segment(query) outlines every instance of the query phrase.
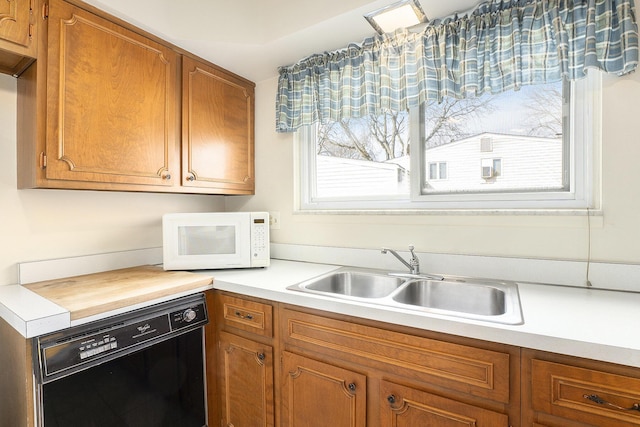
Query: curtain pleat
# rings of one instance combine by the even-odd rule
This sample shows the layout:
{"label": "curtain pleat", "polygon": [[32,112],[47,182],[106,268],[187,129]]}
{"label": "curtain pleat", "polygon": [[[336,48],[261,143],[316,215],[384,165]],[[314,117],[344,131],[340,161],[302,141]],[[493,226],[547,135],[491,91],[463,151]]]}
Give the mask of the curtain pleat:
{"label": "curtain pleat", "polygon": [[585,77],[588,69],[597,69],[607,73],[622,75],[634,71],[638,63],[638,33],[633,0],[495,0],[482,4],[469,15],[431,22],[419,33],[402,30],[370,38],[341,50],[310,56],[293,65],[280,68],[276,106],[276,129],[280,132],[290,132],[309,124],[380,114],[388,110],[403,111],[429,101],[441,102],[444,97],[462,98],[517,89],[524,85],[551,83],[562,79],[575,80]]}

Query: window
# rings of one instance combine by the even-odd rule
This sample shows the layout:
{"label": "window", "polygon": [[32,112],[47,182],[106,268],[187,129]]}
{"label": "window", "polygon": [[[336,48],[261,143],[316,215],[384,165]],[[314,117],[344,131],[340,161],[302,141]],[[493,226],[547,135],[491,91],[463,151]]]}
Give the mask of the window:
{"label": "window", "polygon": [[530,86],[496,95],[486,94],[476,98],[460,100],[450,98],[424,106],[418,111],[395,113],[316,125],[298,133],[301,151],[300,176],[300,206],[302,210],[346,209],[350,210],[495,209],[571,209],[593,207],[592,144],[598,130],[600,77],[591,73],[589,78],[576,82]]}
{"label": "window", "polygon": [[429,164],[429,180],[443,180],[447,178],[447,162],[434,162]]}

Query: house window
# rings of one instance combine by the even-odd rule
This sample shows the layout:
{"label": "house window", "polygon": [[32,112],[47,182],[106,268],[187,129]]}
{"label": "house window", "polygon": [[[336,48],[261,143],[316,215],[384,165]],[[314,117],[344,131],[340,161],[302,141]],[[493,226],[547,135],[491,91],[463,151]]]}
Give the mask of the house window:
{"label": "house window", "polygon": [[[297,133],[300,150],[300,210],[394,210],[465,209],[576,209],[594,206],[592,169],[594,137],[598,135],[600,111],[600,77],[598,73],[590,73],[587,79],[571,83],[561,82],[535,86],[529,86],[495,95],[485,94],[480,97],[460,100],[447,97],[440,103],[425,105],[416,111],[398,113],[390,112],[379,117],[366,117],[310,126]],[[508,174],[502,169],[505,164],[509,165]]]}
{"label": "house window", "polygon": [[435,163],[429,163],[429,180],[443,180],[447,178],[447,163],[443,162]]}

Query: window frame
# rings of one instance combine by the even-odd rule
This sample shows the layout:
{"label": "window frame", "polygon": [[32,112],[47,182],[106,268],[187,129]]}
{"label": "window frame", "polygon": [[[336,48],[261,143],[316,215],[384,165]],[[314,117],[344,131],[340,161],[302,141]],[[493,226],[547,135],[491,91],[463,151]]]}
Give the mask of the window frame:
{"label": "window frame", "polygon": [[[348,197],[318,198],[315,192],[316,169],[315,164],[315,126],[306,126],[296,132],[294,139],[296,149],[295,192],[296,212],[309,212],[348,213],[352,212],[423,213],[450,211],[476,211],[502,213],[530,211],[555,213],[559,211],[574,212],[590,209],[599,209],[599,195],[600,169],[598,165],[601,140],[601,105],[602,73],[591,71],[585,79],[570,82],[571,94],[569,104],[564,107],[563,115],[569,114],[572,120],[565,120],[564,126],[571,126],[562,133],[569,131],[569,156],[565,152],[564,160],[569,162],[569,191],[515,192],[504,193],[422,194],[421,184],[429,172],[429,162],[425,162],[425,151],[421,148],[413,152],[410,159],[411,171],[418,171],[418,179],[412,176],[409,196],[371,196],[360,198]],[[419,141],[424,129],[423,110],[410,110],[410,141]]]}

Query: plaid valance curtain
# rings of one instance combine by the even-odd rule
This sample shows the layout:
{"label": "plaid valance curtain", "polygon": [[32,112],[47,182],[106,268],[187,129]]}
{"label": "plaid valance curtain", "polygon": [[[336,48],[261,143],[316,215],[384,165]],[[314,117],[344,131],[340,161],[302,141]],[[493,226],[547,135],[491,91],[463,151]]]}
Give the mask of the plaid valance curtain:
{"label": "plaid valance curtain", "polygon": [[420,34],[401,30],[395,33],[376,36],[338,51],[310,56],[293,65],[280,68],[276,106],[276,127],[278,132],[291,132],[305,125],[381,113],[387,110],[402,111],[428,101],[440,101],[446,96],[461,98],[480,95],[486,92],[497,93],[527,85],[558,81],[563,78],[571,80],[585,77],[588,67],[621,75],[635,70],[638,60],[638,33],[633,0],[494,0],[478,7],[470,14],[430,23]]}

